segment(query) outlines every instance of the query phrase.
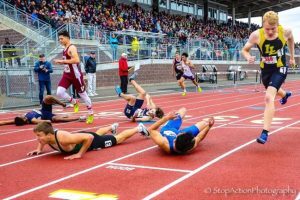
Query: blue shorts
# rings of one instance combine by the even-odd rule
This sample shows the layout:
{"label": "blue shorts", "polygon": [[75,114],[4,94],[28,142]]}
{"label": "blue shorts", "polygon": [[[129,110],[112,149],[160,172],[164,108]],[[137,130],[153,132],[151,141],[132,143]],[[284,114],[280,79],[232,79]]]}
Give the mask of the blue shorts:
{"label": "blue shorts", "polygon": [[[262,70],[262,80],[263,84],[265,87],[266,88],[269,86],[271,86],[279,90],[279,89],[284,82],[287,76],[287,72],[288,68],[286,67],[282,67],[280,68],[276,68],[276,69],[271,71],[269,70]],[[283,72],[285,73],[282,73]]]}
{"label": "blue shorts", "polygon": [[53,120],[51,119],[55,116],[52,112],[52,105],[45,104],[43,101],[42,105],[42,109],[40,110],[42,115],[41,118],[43,120]]}
{"label": "blue shorts", "polygon": [[124,110],[124,112],[125,116],[126,116],[130,119],[134,114],[137,109],[141,108],[144,102],[144,100],[142,99],[136,99],[135,104],[133,106],[128,104],[126,106]]}

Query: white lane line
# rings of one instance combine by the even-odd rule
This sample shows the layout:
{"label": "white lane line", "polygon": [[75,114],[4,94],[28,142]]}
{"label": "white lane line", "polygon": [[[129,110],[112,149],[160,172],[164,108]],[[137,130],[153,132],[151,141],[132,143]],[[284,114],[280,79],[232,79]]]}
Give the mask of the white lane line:
{"label": "white lane line", "polygon": [[186,170],[178,169],[168,168],[154,167],[150,166],[136,165],[127,164],[115,163],[109,163],[109,165],[114,165],[128,167],[138,168],[147,169],[158,170],[167,171],[180,172],[185,173],[189,173],[193,171],[191,170]]}
{"label": "white lane line", "polygon": [[44,153],[40,155],[28,157],[26,158],[14,161],[8,163],[0,164],[0,168],[3,167],[14,164],[25,161],[38,158],[39,157],[40,157],[56,153],[60,153],[59,152],[53,151],[52,152]]}
{"label": "white lane line", "polygon": [[57,179],[55,180],[31,189],[23,191],[23,192],[8,197],[3,200],[9,200],[17,198],[24,195],[41,189],[55,184],[63,181],[80,175],[86,173],[104,166],[113,162],[116,162],[123,159],[142,153],[146,151],[148,151],[154,148],[156,148],[156,146],[151,146],[151,147],[138,151],[116,159],[106,162],[84,170],[72,174],[59,179]]}
{"label": "white lane line", "polygon": [[[189,178],[199,172],[203,170],[221,160],[244,148],[250,145],[251,144],[256,142],[256,139],[254,139],[235,148],[227,152],[208,162],[194,170],[190,173],[172,182],[156,191],[143,198],[143,200],[150,200],[167,190],[176,185]],[[282,130],[286,128],[294,125],[299,123],[300,121],[297,121],[293,123],[282,127],[269,133],[269,135],[271,135]]]}

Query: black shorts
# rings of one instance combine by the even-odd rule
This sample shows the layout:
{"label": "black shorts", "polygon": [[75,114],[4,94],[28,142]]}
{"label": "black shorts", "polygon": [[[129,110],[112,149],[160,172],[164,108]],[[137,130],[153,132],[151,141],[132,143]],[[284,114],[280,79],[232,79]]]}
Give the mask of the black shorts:
{"label": "black shorts", "polygon": [[55,116],[52,112],[52,105],[44,104],[46,103],[42,102],[42,109],[40,110],[42,115],[41,118],[43,120],[53,120],[51,119]]}
{"label": "black shorts", "polygon": [[125,116],[126,116],[130,119],[134,114],[137,109],[141,108],[144,102],[144,100],[142,99],[136,99],[135,104],[133,106],[128,104],[126,106],[124,110],[124,112]]}
{"label": "black shorts", "polygon": [[180,80],[183,74],[184,73],[176,73],[176,79],[179,80]]}
{"label": "black shorts", "polygon": [[82,132],[85,133],[91,134],[95,137],[94,138],[89,148],[88,147],[88,151],[95,150],[101,148],[107,148],[113,146],[114,146],[118,143],[117,142],[116,138],[112,135],[103,135],[101,136],[93,132]]}
{"label": "black shorts", "polygon": [[279,90],[279,89],[284,82],[287,76],[288,67],[281,67],[270,71],[266,70],[262,70],[262,80],[263,84],[265,87],[266,88],[270,86],[271,86]]}

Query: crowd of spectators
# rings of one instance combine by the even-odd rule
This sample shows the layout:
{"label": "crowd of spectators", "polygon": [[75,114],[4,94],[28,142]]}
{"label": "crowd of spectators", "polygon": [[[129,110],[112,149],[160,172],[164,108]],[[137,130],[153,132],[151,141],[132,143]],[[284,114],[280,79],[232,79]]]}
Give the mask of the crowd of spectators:
{"label": "crowd of spectators", "polygon": [[170,14],[166,12],[160,12],[158,16],[154,15],[151,11],[142,9],[141,7],[136,4],[132,5],[121,4],[117,4],[112,0],[41,0],[8,0],[8,2],[25,11],[31,14],[32,21],[40,19],[49,23],[54,27],[57,28],[65,23],[70,22],[80,24],[85,24],[96,25],[102,30],[112,31],[125,29],[132,30],[145,31],[158,33],[159,32],[167,34],[170,37],[177,37],[182,43],[186,42],[187,38],[206,39],[213,42],[220,41],[240,40],[248,37],[250,32],[259,27],[253,24],[249,30],[247,24],[237,22],[235,26],[232,26],[232,22],[230,20],[226,23],[222,23],[220,24],[215,21],[209,21],[205,24],[202,20],[198,19],[191,15],[183,16]]}

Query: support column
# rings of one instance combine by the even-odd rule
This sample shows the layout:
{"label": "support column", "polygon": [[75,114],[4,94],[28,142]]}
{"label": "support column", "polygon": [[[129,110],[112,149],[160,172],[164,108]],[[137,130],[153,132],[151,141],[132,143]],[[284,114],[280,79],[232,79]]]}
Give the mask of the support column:
{"label": "support column", "polygon": [[232,24],[235,25],[235,7],[233,3],[232,12]]}
{"label": "support column", "polygon": [[203,17],[205,25],[208,19],[208,0],[204,0],[203,2],[203,6],[204,12],[203,12],[204,14]]}
{"label": "support column", "polygon": [[251,11],[249,11],[248,14],[248,25],[249,25],[248,27],[250,30],[251,26]]}

